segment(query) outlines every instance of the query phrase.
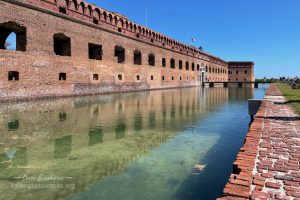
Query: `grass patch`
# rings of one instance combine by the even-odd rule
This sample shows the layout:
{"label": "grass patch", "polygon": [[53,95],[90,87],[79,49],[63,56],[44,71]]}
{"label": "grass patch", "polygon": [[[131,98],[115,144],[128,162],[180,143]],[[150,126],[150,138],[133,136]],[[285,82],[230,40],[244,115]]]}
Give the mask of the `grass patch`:
{"label": "grass patch", "polygon": [[288,100],[288,104],[292,106],[295,111],[296,111],[299,116],[300,114],[300,89],[292,89],[292,87],[290,85],[281,83],[276,83],[276,85],[281,92],[284,97]]}

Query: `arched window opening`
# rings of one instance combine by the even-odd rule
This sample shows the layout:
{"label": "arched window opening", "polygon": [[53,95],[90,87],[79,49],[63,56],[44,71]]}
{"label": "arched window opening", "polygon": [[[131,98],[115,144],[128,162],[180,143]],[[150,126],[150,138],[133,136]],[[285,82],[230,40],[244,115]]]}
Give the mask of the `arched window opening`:
{"label": "arched window opening", "polygon": [[207,74],[208,71],[208,67],[206,65],[205,70]]}
{"label": "arched window opening", "polygon": [[189,70],[189,62],[186,62],[186,70]]}
{"label": "arched window opening", "polygon": [[8,74],[8,80],[11,81],[18,81],[19,79],[19,72],[15,71],[9,71]]}
{"label": "arched window opening", "polygon": [[179,69],[182,70],[183,66],[182,60],[179,60]]}
{"label": "arched window opening", "polygon": [[89,50],[89,59],[102,60],[103,51],[102,50],[102,45],[94,44],[90,43],[88,44]]}
{"label": "arched window opening", "polygon": [[196,64],[192,63],[192,71],[195,71],[195,65]]}
{"label": "arched window opening", "polygon": [[135,50],[134,53],[134,64],[137,65],[142,65],[142,55],[140,50]]}
{"label": "arched window opening", "polygon": [[116,47],[115,45],[115,57],[117,57],[117,62],[120,63],[124,63],[125,61],[125,51],[124,47],[120,46],[121,45],[117,45]]}
{"label": "arched window opening", "polygon": [[200,71],[200,66],[201,65],[197,64],[197,71]]}
{"label": "arched window opening", "polygon": [[173,69],[175,69],[175,59],[173,58],[171,58],[170,63],[170,67]]}
{"label": "arched window opening", "polygon": [[166,67],[166,58],[162,58],[162,67]]}
{"label": "arched window opening", "polygon": [[140,81],[140,75],[137,75],[136,78],[137,81]]}
{"label": "arched window opening", "polygon": [[26,34],[26,28],[17,24],[18,23],[12,22],[8,22],[0,24],[0,49],[8,50],[21,51],[25,52],[26,50],[27,41]]}
{"label": "arched window opening", "polygon": [[63,34],[61,33],[57,33],[56,35],[55,33],[53,37],[54,41],[54,51],[56,55],[65,56],[71,56],[71,39]]}
{"label": "arched window opening", "polygon": [[247,72],[249,71],[245,70],[245,74],[249,73]]}
{"label": "arched window opening", "polygon": [[151,54],[148,55],[148,64],[151,66],[155,66],[155,55],[151,53]]}

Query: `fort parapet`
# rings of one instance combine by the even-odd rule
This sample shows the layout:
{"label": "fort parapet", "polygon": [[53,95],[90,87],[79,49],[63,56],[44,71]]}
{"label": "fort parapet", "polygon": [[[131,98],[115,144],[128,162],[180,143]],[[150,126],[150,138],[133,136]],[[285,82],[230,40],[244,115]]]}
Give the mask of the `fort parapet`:
{"label": "fort parapet", "polygon": [[[29,99],[45,97],[67,96],[104,93],[112,92],[142,90],[180,87],[199,86],[202,81],[217,82],[228,82],[229,63],[215,56],[209,54],[194,47],[183,44],[166,36],[135,23],[119,13],[111,12],[82,1],[70,0],[0,0],[0,101],[8,100]],[[11,32],[16,34],[16,51],[8,51],[6,41]]]}

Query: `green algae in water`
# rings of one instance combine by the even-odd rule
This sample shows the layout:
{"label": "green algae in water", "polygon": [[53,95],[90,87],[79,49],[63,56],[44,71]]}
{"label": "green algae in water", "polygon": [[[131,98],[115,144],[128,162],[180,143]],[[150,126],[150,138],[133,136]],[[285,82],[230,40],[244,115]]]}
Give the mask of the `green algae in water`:
{"label": "green algae in water", "polygon": [[[0,128],[1,133],[0,142],[0,185],[1,199],[22,199],[26,200],[43,199],[131,199],[171,199],[187,176],[200,174],[204,172],[195,171],[194,166],[198,164],[207,164],[201,162],[207,153],[219,140],[219,126],[215,126],[206,131],[197,127],[201,121],[214,114],[228,103],[228,90],[221,88],[210,89],[190,88],[184,89],[146,92],[62,99],[54,101],[45,101],[7,105],[1,105]],[[16,188],[17,184],[25,186],[32,184],[57,184],[63,188],[38,188]],[[18,126],[6,123],[12,119],[18,119]],[[40,177],[55,177],[55,180],[36,180]],[[231,118],[224,121],[230,122]],[[24,176],[27,180],[23,181]]]}

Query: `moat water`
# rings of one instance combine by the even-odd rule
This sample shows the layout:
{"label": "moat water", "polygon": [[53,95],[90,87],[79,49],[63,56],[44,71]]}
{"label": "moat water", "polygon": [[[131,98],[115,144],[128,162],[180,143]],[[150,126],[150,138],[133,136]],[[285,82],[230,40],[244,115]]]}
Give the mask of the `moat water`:
{"label": "moat water", "polygon": [[11,200],[48,200],[185,200],[209,200],[221,196],[223,188],[232,170],[232,164],[248,130],[250,119],[247,113],[247,98],[263,98],[268,85],[261,85],[258,89],[248,88],[192,88],[119,94],[17,103],[0,105],[0,199]]}

